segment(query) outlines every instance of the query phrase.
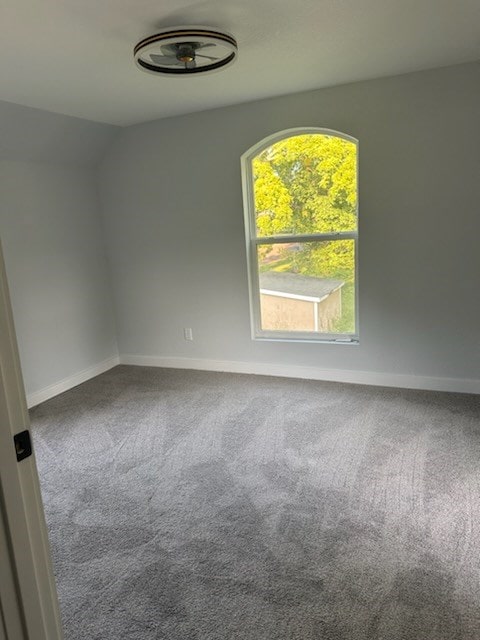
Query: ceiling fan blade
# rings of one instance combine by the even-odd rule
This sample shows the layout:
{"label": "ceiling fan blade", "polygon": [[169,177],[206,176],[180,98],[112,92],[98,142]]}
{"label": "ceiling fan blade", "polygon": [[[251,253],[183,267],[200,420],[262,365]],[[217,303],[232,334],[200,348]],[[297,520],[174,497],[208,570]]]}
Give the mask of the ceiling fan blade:
{"label": "ceiling fan blade", "polygon": [[156,54],[150,54],[150,57],[153,63],[166,66],[172,66],[177,65],[179,61],[176,57],[172,56],[164,56]]}
{"label": "ceiling fan blade", "polygon": [[173,44],[161,45],[160,48],[163,54],[167,56],[171,55],[175,56],[177,53],[179,48],[178,44]]}
{"label": "ceiling fan blade", "polygon": [[212,43],[206,43],[204,44],[200,44],[197,48],[202,50],[207,48],[216,47],[219,45]]}
{"label": "ceiling fan blade", "polygon": [[185,63],[185,67],[188,69],[193,69],[197,67],[195,60],[191,60],[193,61],[187,62]]}
{"label": "ceiling fan blade", "polygon": [[200,54],[197,53],[196,56],[198,58],[205,58],[214,61],[219,60],[219,58],[217,58]]}

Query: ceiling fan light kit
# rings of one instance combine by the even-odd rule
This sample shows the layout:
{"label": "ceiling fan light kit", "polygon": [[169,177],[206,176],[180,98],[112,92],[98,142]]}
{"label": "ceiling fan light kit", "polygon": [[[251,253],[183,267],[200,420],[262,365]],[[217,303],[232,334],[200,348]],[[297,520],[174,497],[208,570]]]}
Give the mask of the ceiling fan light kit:
{"label": "ceiling fan light kit", "polygon": [[143,70],[156,75],[168,75],[172,76],[204,74],[216,71],[232,64],[237,56],[237,42],[231,34],[206,27],[170,27],[140,41],[134,48],[134,57],[136,65]]}

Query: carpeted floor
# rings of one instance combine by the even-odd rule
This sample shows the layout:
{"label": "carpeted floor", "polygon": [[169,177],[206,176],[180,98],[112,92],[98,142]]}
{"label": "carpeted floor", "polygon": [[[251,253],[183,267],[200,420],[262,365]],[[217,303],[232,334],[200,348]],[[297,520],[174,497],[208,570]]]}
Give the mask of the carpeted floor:
{"label": "carpeted floor", "polygon": [[254,376],[120,366],[32,410],[32,426],[67,640],[480,640],[480,397],[399,390]]}

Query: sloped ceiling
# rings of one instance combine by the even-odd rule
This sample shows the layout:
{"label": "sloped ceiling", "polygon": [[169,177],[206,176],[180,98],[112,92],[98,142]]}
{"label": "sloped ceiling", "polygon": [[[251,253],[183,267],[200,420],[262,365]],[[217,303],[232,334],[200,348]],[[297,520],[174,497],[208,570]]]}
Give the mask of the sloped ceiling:
{"label": "sloped ceiling", "polygon": [[[3,0],[0,9],[0,100],[8,101],[101,122],[125,125],[273,96],[480,59],[480,1],[475,0],[210,0],[189,2],[184,0],[44,0]],[[227,30],[234,34],[239,44],[239,59],[232,67],[208,76],[171,78],[151,76],[138,70],[133,64],[132,49],[137,41],[161,28],[176,25],[205,25]]]}

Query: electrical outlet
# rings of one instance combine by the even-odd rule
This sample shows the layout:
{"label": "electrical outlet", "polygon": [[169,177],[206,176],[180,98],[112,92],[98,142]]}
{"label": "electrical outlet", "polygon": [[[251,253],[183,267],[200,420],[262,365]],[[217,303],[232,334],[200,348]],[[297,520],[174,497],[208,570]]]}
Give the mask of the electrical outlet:
{"label": "electrical outlet", "polygon": [[184,328],[184,336],[185,340],[189,341],[193,341],[193,335],[192,328]]}

